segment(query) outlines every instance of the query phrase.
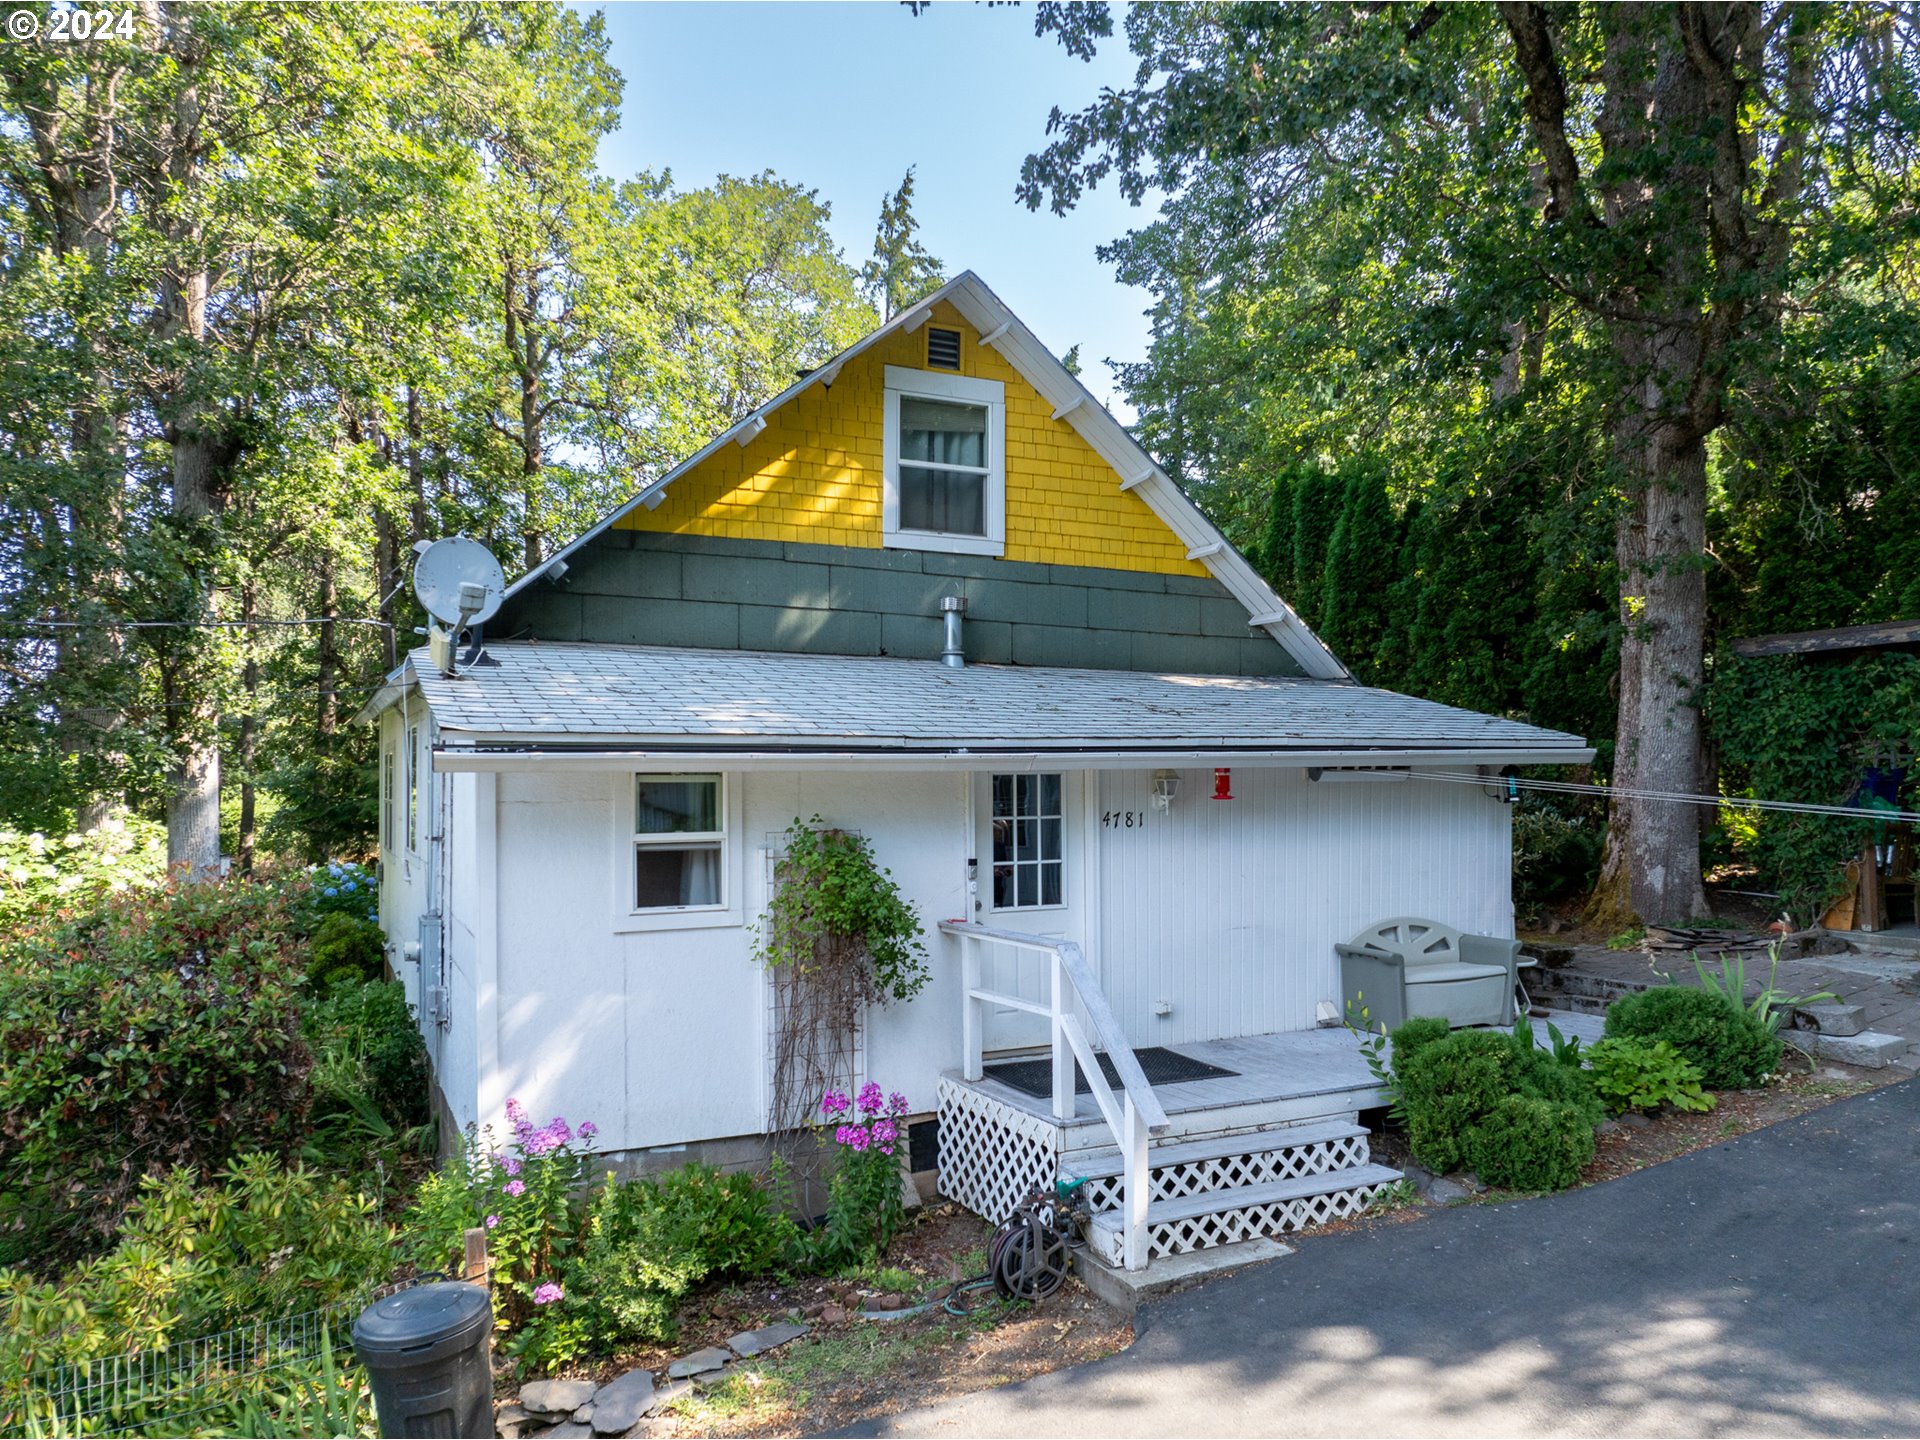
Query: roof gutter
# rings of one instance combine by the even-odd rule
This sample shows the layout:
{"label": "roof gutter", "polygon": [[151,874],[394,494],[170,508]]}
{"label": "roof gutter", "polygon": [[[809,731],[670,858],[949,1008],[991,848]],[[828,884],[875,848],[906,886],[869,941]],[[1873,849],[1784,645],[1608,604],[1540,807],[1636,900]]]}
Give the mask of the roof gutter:
{"label": "roof gutter", "polygon": [[648,746],[579,748],[545,745],[482,747],[471,746],[437,747],[432,754],[433,769],[441,773],[602,771],[612,769],[683,765],[696,760],[737,771],[822,771],[877,768],[892,760],[919,770],[1149,769],[1187,762],[1195,766],[1238,765],[1261,768],[1303,768],[1435,764],[1444,766],[1586,764],[1595,756],[1591,747],[1329,748],[1195,747],[1189,744],[1162,747],[1067,747],[1046,749],[982,746],[908,750],[897,746],[842,750]]}

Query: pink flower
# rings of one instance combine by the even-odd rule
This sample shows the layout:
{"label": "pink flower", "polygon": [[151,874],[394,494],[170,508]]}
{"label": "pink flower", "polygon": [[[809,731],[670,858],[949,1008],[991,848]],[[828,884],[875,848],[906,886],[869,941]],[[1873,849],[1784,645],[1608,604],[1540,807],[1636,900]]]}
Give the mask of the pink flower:
{"label": "pink flower", "polygon": [[525,1193],[526,1187],[524,1181],[517,1178],[509,1181],[505,1187],[505,1191],[509,1196],[517,1198]]}
{"label": "pink flower", "polygon": [[821,1110],[824,1116],[832,1117],[844,1114],[849,1106],[849,1099],[844,1093],[830,1089],[825,1094],[821,1103]]}
{"label": "pink flower", "polygon": [[876,1082],[868,1082],[858,1093],[857,1102],[862,1111],[869,1114],[879,1113],[883,1107],[883,1093]]}
{"label": "pink flower", "polygon": [[906,1115],[911,1109],[910,1103],[905,1095],[899,1092],[892,1092],[888,1098],[888,1105],[889,1113],[897,1117]]}
{"label": "pink flower", "polygon": [[545,1305],[559,1301],[564,1298],[563,1288],[559,1284],[552,1282],[545,1282],[536,1289],[533,1294],[533,1302],[538,1305]]}
{"label": "pink flower", "polygon": [[845,1127],[846,1133],[843,1142],[851,1149],[857,1152],[865,1151],[869,1144],[869,1134],[866,1127],[860,1126]]}
{"label": "pink flower", "polygon": [[504,1172],[509,1176],[517,1176],[523,1167],[520,1159],[515,1157],[507,1157],[503,1163]]}
{"label": "pink flower", "polygon": [[485,1225],[487,1229],[492,1229],[497,1227],[500,1221],[500,1217],[496,1214],[485,1217]]}
{"label": "pink flower", "polygon": [[883,1118],[874,1120],[871,1127],[871,1138],[877,1144],[891,1145],[898,1137],[898,1128],[895,1120]]}
{"label": "pink flower", "polygon": [[592,1121],[582,1122],[577,1133],[583,1141],[591,1140],[598,1133],[598,1128]]}
{"label": "pink flower", "polygon": [[507,1119],[517,1124],[524,1121],[526,1113],[523,1105],[515,1098],[509,1098],[505,1107]]}

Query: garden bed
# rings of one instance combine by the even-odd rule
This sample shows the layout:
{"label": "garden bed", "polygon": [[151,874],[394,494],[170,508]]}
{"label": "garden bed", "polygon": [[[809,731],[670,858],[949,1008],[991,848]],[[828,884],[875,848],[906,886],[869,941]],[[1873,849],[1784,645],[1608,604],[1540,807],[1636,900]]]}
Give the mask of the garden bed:
{"label": "garden bed", "polygon": [[[808,1335],[763,1356],[735,1364],[717,1384],[684,1396],[641,1425],[641,1432],[665,1436],[817,1433],[1109,1355],[1131,1343],[1132,1324],[1070,1279],[1061,1293],[1038,1305],[1004,1305],[988,1290],[966,1292],[960,1303],[978,1308],[965,1318],[948,1314],[940,1306],[897,1320],[861,1319],[860,1310],[924,1303],[984,1269],[989,1226],[968,1212],[945,1203],[924,1209],[890,1247],[884,1267],[869,1267],[856,1275],[727,1285],[691,1295],[679,1310],[680,1332],[672,1346],[637,1346],[577,1372],[603,1383],[637,1367],[662,1372],[675,1359],[747,1330],[790,1318],[808,1325]],[[510,1380],[498,1392],[509,1401],[520,1385]]]}
{"label": "garden bed", "polygon": [[[1704,1114],[1670,1110],[1651,1117],[1627,1117],[1602,1127],[1593,1159],[1583,1167],[1575,1188],[1611,1180],[1803,1114],[1908,1077],[1901,1072],[1868,1070],[1828,1064],[1809,1075],[1802,1059],[1789,1057],[1785,1078],[1758,1089],[1717,1092],[1717,1108]],[[1401,1170],[1414,1165],[1403,1130],[1376,1127],[1369,1141],[1374,1160]],[[1315,1233],[1331,1233],[1386,1221],[1390,1223],[1418,1217],[1430,1207],[1404,1204],[1324,1227]],[[1486,1188],[1472,1198],[1478,1202],[1516,1199],[1514,1192]]]}

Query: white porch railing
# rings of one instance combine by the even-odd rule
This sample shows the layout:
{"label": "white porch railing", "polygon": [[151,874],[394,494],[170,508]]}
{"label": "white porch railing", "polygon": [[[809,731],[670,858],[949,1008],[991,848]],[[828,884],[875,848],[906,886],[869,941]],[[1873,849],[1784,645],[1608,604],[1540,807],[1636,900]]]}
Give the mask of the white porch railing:
{"label": "white porch railing", "polygon": [[[1142,1270],[1148,1262],[1149,1134],[1167,1129],[1168,1120],[1078,943],[972,924],[942,921],[939,929],[961,940],[963,1007],[963,1074],[969,1081],[982,1079],[986,1005],[1003,1006],[1046,1018],[1050,1025],[1052,1073],[1051,1102],[1054,1119],[1063,1123],[1074,1118],[1076,1098],[1075,1069],[1086,1076],[1093,1098],[1122,1155],[1124,1263],[1128,1270]],[[982,945],[1004,945],[1019,954],[1048,957],[1047,1004],[982,987]],[[1117,1096],[1098,1063],[1097,1050],[1104,1050],[1122,1086]]]}

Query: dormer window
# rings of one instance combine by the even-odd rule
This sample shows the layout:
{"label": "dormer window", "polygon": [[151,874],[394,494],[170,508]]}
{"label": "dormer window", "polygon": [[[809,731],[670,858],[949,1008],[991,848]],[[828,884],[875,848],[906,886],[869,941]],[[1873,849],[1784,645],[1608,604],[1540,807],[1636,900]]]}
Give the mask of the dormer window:
{"label": "dormer window", "polygon": [[1004,550],[1004,388],[1001,383],[890,366],[886,367],[884,462],[885,467],[884,538],[887,546],[1000,556]]}

